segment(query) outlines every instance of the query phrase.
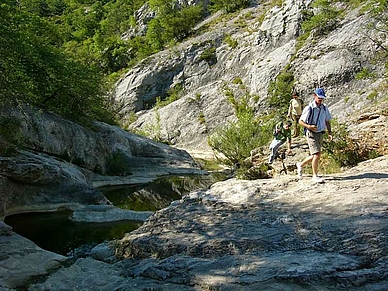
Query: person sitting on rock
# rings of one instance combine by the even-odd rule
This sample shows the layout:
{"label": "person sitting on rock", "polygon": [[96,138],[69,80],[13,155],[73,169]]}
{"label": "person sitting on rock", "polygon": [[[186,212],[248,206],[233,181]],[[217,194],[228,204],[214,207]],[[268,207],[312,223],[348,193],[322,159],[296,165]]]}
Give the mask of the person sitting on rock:
{"label": "person sitting on rock", "polygon": [[281,145],[283,145],[287,140],[288,144],[288,147],[287,154],[291,154],[291,128],[292,122],[288,120],[288,121],[284,123],[282,122],[277,123],[275,127],[274,133],[274,137],[269,147],[269,148],[271,152],[269,157],[268,164],[272,164],[276,157],[278,151]]}

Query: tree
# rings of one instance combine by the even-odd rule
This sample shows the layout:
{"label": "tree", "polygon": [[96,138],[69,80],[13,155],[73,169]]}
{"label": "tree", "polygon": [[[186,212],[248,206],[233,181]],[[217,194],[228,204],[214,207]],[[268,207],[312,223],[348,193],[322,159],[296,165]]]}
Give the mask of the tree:
{"label": "tree", "polygon": [[2,102],[11,102],[18,101],[23,102],[56,112],[61,115],[75,119],[94,118],[107,120],[110,115],[105,102],[105,87],[102,76],[94,65],[85,64],[66,54],[60,49],[61,39],[56,28],[45,19],[22,9],[10,1],[11,4],[0,4],[0,24],[2,28],[0,32],[0,74],[5,77],[0,79],[0,94]]}
{"label": "tree", "polygon": [[246,8],[249,6],[250,2],[249,0],[238,0],[234,1],[226,0],[211,0],[209,5],[209,9],[212,11],[224,10],[228,13],[231,13],[239,10],[240,9]]}

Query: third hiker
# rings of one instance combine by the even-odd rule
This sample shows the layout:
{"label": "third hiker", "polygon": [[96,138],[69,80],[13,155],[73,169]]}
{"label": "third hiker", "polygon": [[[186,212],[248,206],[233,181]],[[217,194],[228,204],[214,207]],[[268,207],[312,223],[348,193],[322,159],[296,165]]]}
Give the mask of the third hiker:
{"label": "third hiker", "polygon": [[287,117],[291,118],[293,122],[293,138],[299,136],[300,131],[299,124],[299,119],[302,113],[303,106],[303,102],[299,97],[299,93],[294,89],[293,88],[292,94],[292,98],[289,105]]}

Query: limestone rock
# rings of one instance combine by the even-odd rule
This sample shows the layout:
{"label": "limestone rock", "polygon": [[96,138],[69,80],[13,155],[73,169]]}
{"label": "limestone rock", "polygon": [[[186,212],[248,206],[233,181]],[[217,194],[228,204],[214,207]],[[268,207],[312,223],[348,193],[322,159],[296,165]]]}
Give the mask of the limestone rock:
{"label": "limestone rock", "polygon": [[[252,96],[251,105],[256,109],[257,115],[266,115],[270,109],[267,101],[269,85],[286,65],[291,65],[297,88],[306,104],[312,100],[313,89],[317,86],[325,87],[328,97],[327,102],[334,117],[344,120],[359,110],[374,103],[368,96],[377,91],[376,101],[384,98],[379,86],[383,85],[384,63],[372,63],[373,53],[379,50],[370,38],[374,32],[366,30],[371,20],[367,14],[363,14],[357,9],[349,10],[345,18],[337,23],[335,28],[326,34],[318,37],[313,33],[300,49],[296,52],[297,38],[301,33],[301,25],[306,11],[316,12],[311,6],[311,1],[283,1],[282,7],[276,6],[267,11],[263,21],[259,21],[263,6],[255,5],[242,11],[236,18],[223,22],[221,13],[217,22],[212,18],[214,24],[207,32],[188,40],[171,50],[162,51],[133,68],[116,84],[115,102],[122,117],[122,125],[132,131],[140,130],[145,131],[150,128],[160,127],[159,135],[166,141],[190,150],[208,149],[207,138],[217,128],[235,119],[234,110],[227,101],[222,88],[226,84],[233,89],[233,80],[241,80],[246,91]],[[169,94],[166,92],[177,85],[182,87],[180,99],[164,107],[157,109],[150,109],[158,96],[164,98]],[[368,68],[377,74],[377,79],[356,80],[355,75],[364,68]],[[214,62],[210,63],[203,57],[203,52],[214,50]],[[237,41],[237,46],[232,48],[224,40],[226,36]],[[137,122],[127,124],[133,112],[137,112]],[[246,25],[241,30],[234,24],[243,18]],[[237,97],[241,95],[234,91]]]}
{"label": "limestone rock", "polygon": [[[253,181],[241,181],[233,179],[217,183],[207,190],[191,192],[178,203],[155,213],[142,227],[118,241],[117,252],[118,257],[136,259],[146,264],[127,266],[126,270],[134,275],[137,271],[144,277],[171,282],[182,280],[185,284],[225,290],[253,290],[263,282],[271,282],[265,290],[309,290],[318,286],[323,290],[340,289],[345,285],[347,290],[382,290],[387,278],[383,275],[388,268],[385,255],[388,247],[386,240],[387,228],[385,222],[387,218],[386,195],[388,173],[386,169],[388,156],[365,162],[343,173],[325,177],[326,184],[315,184],[307,177],[300,181],[293,175],[278,176],[274,179],[265,179]],[[296,286],[291,282],[304,282],[304,287]]]}
{"label": "limestone rock", "polygon": [[17,289],[23,286],[33,277],[46,275],[54,270],[59,268],[63,262],[65,262],[67,258],[57,254],[43,250],[30,241],[14,233],[5,236],[1,234],[0,238],[0,289],[2,288]]}

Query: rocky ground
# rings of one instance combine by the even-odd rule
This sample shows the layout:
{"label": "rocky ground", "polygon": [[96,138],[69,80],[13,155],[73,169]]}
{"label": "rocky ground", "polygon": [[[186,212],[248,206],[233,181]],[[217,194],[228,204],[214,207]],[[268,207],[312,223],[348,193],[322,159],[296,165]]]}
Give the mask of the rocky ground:
{"label": "rocky ground", "polygon": [[[387,236],[388,232],[388,155],[364,163],[343,173],[327,176],[325,184],[314,184],[308,175],[299,181],[295,174],[279,175],[275,178],[247,181],[233,179],[215,184],[208,190],[195,191],[152,216],[137,230],[128,234],[120,241],[107,243],[96,247],[90,258],[80,258],[75,263],[61,256],[35,249],[29,252],[29,256],[36,252],[35,263],[16,263],[27,254],[12,241],[21,239],[3,225],[1,234],[0,290],[235,290],[388,290]],[[112,255],[114,250],[118,259]]]}
{"label": "rocky ground", "polygon": [[[177,282],[184,276],[184,283],[196,287],[200,290],[282,290],[366,290],[384,290],[388,289],[387,272],[387,224],[388,216],[387,197],[388,174],[387,170],[388,160],[386,156],[362,164],[344,173],[325,177],[326,184],[313,184],[308,176],[300,181],[293,175],[285,175],[272,179],[249,181],[231,180],[215,184],[210,190],[193,192],[178,203],[155,214],[142,227],[119,242],[117,254],[125,258],[146,259],[151,261],[141,276],[155,277],[162,281]],[[183,265],[177,270],[172,268],[172,260]]]}

